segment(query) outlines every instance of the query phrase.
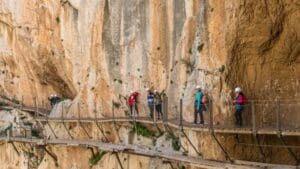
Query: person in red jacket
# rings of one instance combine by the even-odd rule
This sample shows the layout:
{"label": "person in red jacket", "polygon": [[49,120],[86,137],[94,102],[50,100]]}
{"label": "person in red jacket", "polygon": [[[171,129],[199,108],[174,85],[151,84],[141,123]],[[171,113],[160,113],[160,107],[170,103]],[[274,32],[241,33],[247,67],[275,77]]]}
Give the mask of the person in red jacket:
{"label": "person in red jacket", "polygon": [[244,93],[243,93],[241,88],[240,87],[236,87],[235,90],[235,98],[234,102],[235,108],[236,126],[241,127],[242,125],[243,120],[242,119],[242,113],[244,109],[246,102],[246,97]]}
{"label": "person in red jacket", "polygon": [[[138,107],[137,102],[139,93],[137,92],[135,92],[131,91],[131,93],[128,99],[128,103],[130,110],[130,117],[133,117],[133,115],[137,115],[139,114],[138,109]],[[133,107],[135,110],[136,114],[133,113]]]}

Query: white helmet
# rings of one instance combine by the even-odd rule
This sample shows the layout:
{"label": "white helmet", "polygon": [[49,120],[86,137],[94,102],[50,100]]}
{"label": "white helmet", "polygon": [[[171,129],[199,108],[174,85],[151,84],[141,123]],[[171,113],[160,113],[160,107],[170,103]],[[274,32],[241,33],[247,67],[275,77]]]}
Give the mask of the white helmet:
{"label": "white helmet", "polygon": [[235,89],[235,93],[239,93],[243,90],[239,87],[236,87]]}
{"label": "white helmet", "polygon": [[150,91],[150,88],[146,88],[146,91]]}
{"label": "white helmet", "polygon": [[133,94],[135,92],[131,90],[130,93]]}
{"label": "white helmet", "polygon": [[201,89],[200,85],[198,85],[197,84],[196,89]]}
{"label": "white helmet", "polygon": [[156,90],[154,90],[154,93],[159,92]]}

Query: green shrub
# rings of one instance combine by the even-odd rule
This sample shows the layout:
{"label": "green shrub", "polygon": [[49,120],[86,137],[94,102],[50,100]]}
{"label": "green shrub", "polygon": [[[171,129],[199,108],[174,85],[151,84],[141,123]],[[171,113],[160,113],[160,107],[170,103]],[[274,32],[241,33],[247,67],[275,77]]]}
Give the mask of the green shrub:
{"label": "green shrub", "polygon": [[130,131],[133,133],[135,133],[136,131],[137,135],[140,135],[144,137],[154,137],[155,135],[154,131],[150,130],[140,123],[138,121],[134,126],[132,130]]}
{"label": "green shrub", "polygon": [[89,159],[89,162],[91,166],[93,166],[97,164],[103,157],[106,153],[105,151],[102,151],[98,152]]}
{"label": "green shrub", "polygon": [[172,146],[173,150],[178,151],[180,150],[181,146],[180,142],[179,137],[175,136],[174,134],[169,132],[167,136],[167,139],[170,138],[172,139]]}
{"label": "green shrub", "polygon": [[120,108],[121,104],[119,102],[115,102],[114,100],[113,105],[114,107],[119,108]]}
{"label": "green shrub", "polygon": [[8,104],[3,102],[0,102],[0,106],[8,106]]}
{"label": "green shrub", "polygon": [[11,101],[16,104],[19,104],[22,103],[18,100],[16,99],[14,97]]}
{"label": "green shrub", "polygon": [[32,126],[34,124],[32,122],[28,121],[24,122],[24,125],[27,125]]}
{"label": "green shrub", "polygon": [[39,131],[36,129],[32,129],[31,131],[31,135],[34,137],[39,137]]}
{"label": "green shrub", "polygon": [[7,100],[10,100],[7,96],[3,95],[0,97]]}
{"label": "green shrub", "polygon": [[60,19],[57,15],[56,20],[57,21],[55,22],[60,23]]}

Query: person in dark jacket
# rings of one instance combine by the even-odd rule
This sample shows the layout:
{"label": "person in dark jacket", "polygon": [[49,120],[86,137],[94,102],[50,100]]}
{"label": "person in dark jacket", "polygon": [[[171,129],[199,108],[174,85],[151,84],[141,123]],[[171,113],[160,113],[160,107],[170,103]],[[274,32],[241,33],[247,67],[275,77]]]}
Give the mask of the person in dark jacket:
{"label": "person in dark jacket", "polygon": [[48,98],[48,99],[50,102],[51,108],[53,108],[55,104],[55,100],[54,95],[50,95]]}
{"label": "person in dark jacket", "polygon": [[158,117],[157,115],[158,119],[158,120],[163,118],[162,109],[162,96],[160,95],[163,95],[156,90],[154,91],[155,95],[155,107]]}

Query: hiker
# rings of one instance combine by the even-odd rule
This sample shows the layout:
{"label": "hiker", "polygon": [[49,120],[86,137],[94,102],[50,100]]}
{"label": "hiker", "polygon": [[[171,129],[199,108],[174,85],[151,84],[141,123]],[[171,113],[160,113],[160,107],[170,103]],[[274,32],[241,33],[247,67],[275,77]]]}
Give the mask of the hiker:
{"label": "hiker", "polygon": [[202,101],[203,95],[202,91],[201,90],[200,86],[196,86],[197,94],[196,92],[194,107],[195,111],[194,109],[194,124],[197,124],[197,117],[199,113],[200,116],[200,125],[203,126],[204,124],[203,112],[204,110]]}
{"label": "hiker", "polygon": [[150,117],[153,118],[154,108],[155,104],[154,106],[154,98],[155,96],[153,92],[148,88],[147,89],[148,94],[147,97],[147,101],[150,113]]}
{"label": "hiker", "polygon": [[155,95],[155,100],[154,98],[155,102],[155,107],[158,117],[157,115],[159,121],[160,117],[161,119],[163,118],[162,109],[162,98],[161,93],[160,93],[156,90],[154,91]]}
{"label": "hiker", "polygon": [[130,110],[130,117],[133,117],[134,113],[133,115],[133,107],[135,110],[137,115],[138,113],[139,115],[137,101],[139,93],[137,92],[135,92],[131,91],[131,93],[128,99],[128,103]]}
{"label": "hiker", "polygon": [[51,108],[53,108],[55,104],[55,99],[53,94],[51,94],[48,98],[48,99],[50,102]]}
{"label": "hiker", "polygon": [[235,110],[236,126],[237,126],[241,127],[242,125],[242,114],[244,107],[244,106],[246,103],[246,97],[242,91],[243,90],[239,87],[236,87],[235,90],[235,101],[234,99]]}
{"label": "hiker", "polygon": [[60,103],[58,102],[62,99],[55,94],[54,97],[54,105],[58,103]]}

